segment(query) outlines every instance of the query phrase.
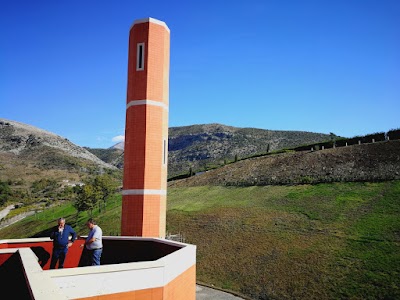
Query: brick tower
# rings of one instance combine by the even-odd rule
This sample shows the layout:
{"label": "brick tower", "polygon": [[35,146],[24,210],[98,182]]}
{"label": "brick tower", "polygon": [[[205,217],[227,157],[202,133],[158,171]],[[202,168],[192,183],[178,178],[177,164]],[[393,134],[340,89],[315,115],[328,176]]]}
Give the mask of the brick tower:
{"label": "brick tower", "polygon": [[167,178],[169,85],[170,30],[164,22],[150,18],[135,21],[130,30],[129,41],[126,117],[124,156],[123,191],[121,229],[121,234],[127,236],[156,237],[165,238],[166,222],[166,200]]}

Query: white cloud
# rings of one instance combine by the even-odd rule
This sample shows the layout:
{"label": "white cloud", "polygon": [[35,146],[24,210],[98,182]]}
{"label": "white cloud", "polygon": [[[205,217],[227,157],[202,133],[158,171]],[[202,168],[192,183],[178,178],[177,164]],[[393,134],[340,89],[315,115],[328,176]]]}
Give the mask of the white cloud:
{"label": "white cloud", "polygon": [[119,135],[114,137],[113,136],[112,141],[117,143],[119,142],[123,142],[125,138],[125,136],[123,135]]}

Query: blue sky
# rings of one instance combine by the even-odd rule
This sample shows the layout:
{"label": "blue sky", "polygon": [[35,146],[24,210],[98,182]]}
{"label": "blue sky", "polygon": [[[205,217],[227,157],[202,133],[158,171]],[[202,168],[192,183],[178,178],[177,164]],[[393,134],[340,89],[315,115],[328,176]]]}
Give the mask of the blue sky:
{"label": "blue sky", "polygon": [[56,0],[26,1],[14,0],[0,2],[0,117],[32,125],[58,134],[81,146],[96,148],[108,148],[116,143],[115,137],[124,135],[129,28],[136,19],[151,17],[164,21],[171,30],[170,109],[169,126],[217,123],[238,127],[250,127],[274,130],[295,130],[337,134],[346,137],[384,131],[400,127],[400,0],[318,0],[174,1],[74,0],[66,1]]}

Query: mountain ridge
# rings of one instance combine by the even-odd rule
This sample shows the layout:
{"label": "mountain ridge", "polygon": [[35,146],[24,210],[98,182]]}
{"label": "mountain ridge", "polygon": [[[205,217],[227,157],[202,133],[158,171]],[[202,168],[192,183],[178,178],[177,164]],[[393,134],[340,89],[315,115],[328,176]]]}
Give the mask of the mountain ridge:
{"label": "mountain ridge", "polygon": [[29,146],[34,146],[43,145],[62,150],[69,150],[69,154],[75,157],[87,159],[109,168],[114,168],[114,167],[106,163],[90,152],[79,146],[71,142],[66,138],[49,131],[27,124],[15,121],[0,118],[0,125],[2,130],[0,148],[1,151],[9,151],[15,154],[19,154]]}
{"label": "mountain ridge", "polygon": [[[168,176],[173,177],[183,173],[187,173],[191,169],[196,170],[205,169],[211,165],[221,165],[226,161],[253,155],[259,153],[274,151],[280,149],[329,140],[337,135],[310,132],[304,131],[296,131],[272,130],[249,127],[239,127],[229,126],[217,123],[210,124],[199,124],[169,128],[168,151]],[[116,157],[112,152],[118,149],[122,151],[124,143],[122,142],[102,151],[108,153],[111,159],[105,161],[109,162]],[[118,164],[122,169],[123,161],[114,161],[114,164]],[[93,151],[99,154],[99,148]],[[123,155],[119,158],[123,160]]]}
{"label": "mountain ridge", "polygon": [[89,151],[71,142],[67,139],[58,135],[31,125],[11,120],[0,118],[0,171],[0,180],[20,180],[31,182],[46,177],[56,177],[60,181],[64,179],[79,180],[83,177],[93,173],[102,173],[108,170],[118,170],[118,168],[105,162]]}
{"label": "mountain ridge", "polygon": [[[169,128],[168,180],[186,177],[190,174],[197,174],[214,169],[218,169],[213,174],[219,174],[215,179],[205,181],[201,184],[244,185],[290,184],[361,180],[363,175],[354,175],[358,172],[365,175],[364,180],[388,180],[399,177],[400,170],[398,166],[400,144],[386,139],[384,133],[361,137],[363,145],[354,145],[321,151],[313,151],[310,146],[294,151],[297,146],[329,142],[331,148],[335,141],[339,144],[351,139],[343,140],[335,135],[300,131],[268,130],[248,127],[242,128],[213,123]],[[123,168],[123,141],[108,149],[81,147],[58,135],[30,125],[0,118],[0,181],[12,178],[28,178],[32,181],[43,176],[78,180],[82,176],[101,173],[107,170],[116,170],[120,172]],[[185,181],[189,185],[198,185],[199,177]],[[380,141],[366,147],[365,140]],[[395,135],[391,134],[392,138],[399,139],[399,130]],[[374,165],[369,167],[367,159],[374,161]],[[314,150],[324,150],[316,146]],[[240,165],[241,171],[235,170]],[[341,173],[336,170],[346,170]],[[362,166],[358,170],[355,166]],[[376,172],[376,176],[370,172]]]}

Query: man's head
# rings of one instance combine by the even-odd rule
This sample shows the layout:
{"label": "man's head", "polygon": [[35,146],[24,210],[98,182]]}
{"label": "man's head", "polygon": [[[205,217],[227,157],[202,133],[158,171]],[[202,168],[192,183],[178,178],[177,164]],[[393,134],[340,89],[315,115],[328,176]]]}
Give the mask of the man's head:
{"label": "man's head", "polygon": [[65,218],[59,218],[58,221],[58,226],[59,228],[63,228],[65,225]]}
{"label": "man's head", "polygon": [[90,229],[92,229],[96,224],[95,220],[93,218],[89,218],[87,222],[86,221],[86,226]]}

